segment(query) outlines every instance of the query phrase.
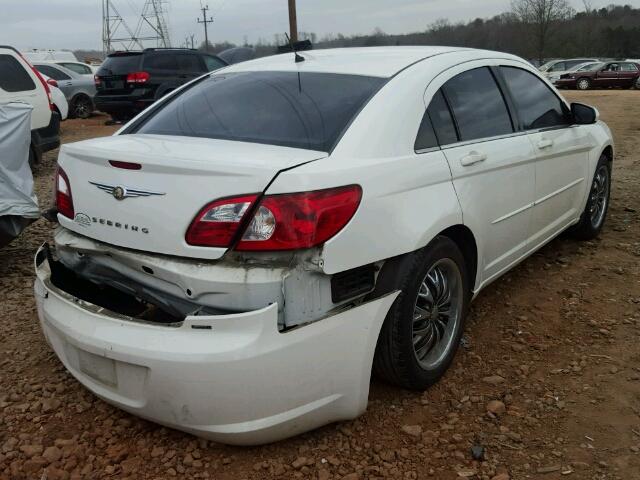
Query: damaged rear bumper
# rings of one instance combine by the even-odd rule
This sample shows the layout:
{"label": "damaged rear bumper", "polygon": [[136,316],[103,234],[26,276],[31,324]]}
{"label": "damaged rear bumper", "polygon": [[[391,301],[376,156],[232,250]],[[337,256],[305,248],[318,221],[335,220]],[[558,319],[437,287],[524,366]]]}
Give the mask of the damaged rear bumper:
{"label": "damaged rear bumper", "polygon": [[282,332],[278,331],[278,307],[276,303],[254,311],[220,315],[188,316],[178,325],[157,325],[126,318],[76,298],[51,283],[51,271],[45,250],[41,248],[36,256],[35,294],[41,326],[48,341],[67,369],[87,388],[106,401],[132,413],[159,423],[228,444],[250,445],[277,441],[335,421],[354,418],[366,410],[372,361],[379,332],[387,311],[397,296],[396,292],[339,312],[310,324]]}

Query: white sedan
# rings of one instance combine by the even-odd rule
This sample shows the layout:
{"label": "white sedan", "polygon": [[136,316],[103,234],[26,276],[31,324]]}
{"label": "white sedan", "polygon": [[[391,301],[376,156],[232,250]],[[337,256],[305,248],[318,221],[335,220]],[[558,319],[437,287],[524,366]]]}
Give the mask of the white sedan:
{"label": "white sedan", "polygon": [[56,195],[59,224],[54,245],[45,245],[37,252],[35,292],[43,333],[66,368],[84,385],[104,400],[147,419],[221,442],[236,444],[255,444],[279,440],[335,421],[356,417],[366,409],[371,373],[402,388],[422,390],[437,382],[450,365],[460,342],[470,301],[483,288],[568,228],[578,239],[593,239],[602,229],[608,209],[613,148],[611,133],[592,107],[568,103],[528,62],[508,54],[451,47],[391,47],[321,50],[275,56],[237,64],[199,78],[147,109],[113,136],[64,145],[60,153]]}
{"label": "white sedan", "polygon": [[42,76],[45,80],[49,86],[51,94],[51,99],[54,106],[57,111],[60,115],[62,121],[67,119],[68,115],[69,106],[65,96],[63,92],[59,89],[57,81],[41,73]]}

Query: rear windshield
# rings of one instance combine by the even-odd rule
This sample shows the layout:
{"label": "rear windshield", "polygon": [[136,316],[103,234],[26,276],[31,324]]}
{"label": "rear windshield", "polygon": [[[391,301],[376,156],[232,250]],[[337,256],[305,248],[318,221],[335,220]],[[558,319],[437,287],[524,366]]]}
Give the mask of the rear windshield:
{"label": "rear windshield", "polygon": [[144,120],[142,124],[126,133],[158,134],[208,138],[260,143],[330,152],[334,148],[342,133],[363,106],[384,83],[385,79],[365,76],[304,72],[244,72],[214,75],[195,84]]}
{"label": "rear windshield", "polygon": [[140,64],[141,54],[127,54],[123,55],[108,56],[98,70],[97,75],[103,76],[110,75],[125,75],[140,70]]}

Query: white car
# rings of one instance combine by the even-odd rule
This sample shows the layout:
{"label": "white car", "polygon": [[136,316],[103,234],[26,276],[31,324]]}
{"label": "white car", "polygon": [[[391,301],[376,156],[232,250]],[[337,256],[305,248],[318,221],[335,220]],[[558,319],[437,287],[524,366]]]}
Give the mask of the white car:
{"label": "white car", "polygon": [[43,153],[58,147],[60,143],[59,132],[60,119],[59,115],[53,113],[55,109],[52,100],[50,87],[39,72],[13,47],[0,45],[0,104],[15,102],[27,103],[33,107],[31,118],[31,143],[29,153],[29,160],[32,165],[38,163]]}
{"label": "white car", "polygon": [[68,116],[68,103],[66,98],[64,94],[58,87],[57,81],[51,78],[44,74],[41,74],[49,86],[51,94],[52,102],[62,121],[66,120]]}
{"label": "white car", "polygon": [[555,84],[563,75],[571,73],[589,71],[593,71],[598,69],[604,66],[604,62],[588,62],[582,63],[572,67],[567,70],[563,71],[559,71],[547,72],[543,74],[551,83]]}
{"label": "white car", "polygon": [[257,444],[282,439],[334,421],[356,417],[366,409],[371,371],[395,385],[421,391],[438,380],[448,368],[461,341],[468,304],[484,287],[571,226],[576,237],[593,238],[601,231],[608,208],[613,147],[611,133],[593,108],[580,104],[569,105],[532,65],[510,54],[451,47],[387,47],[321,50],[281,55],[240,63],[206,75],[173,92],[131,121],[113,136],[64,145],[60,151],[56,193],[59,224],[54,245],[43,245],[36,255],[35,294],[43,332],[64,365],[83,385],[110,403],[158,423],[230,444]]}

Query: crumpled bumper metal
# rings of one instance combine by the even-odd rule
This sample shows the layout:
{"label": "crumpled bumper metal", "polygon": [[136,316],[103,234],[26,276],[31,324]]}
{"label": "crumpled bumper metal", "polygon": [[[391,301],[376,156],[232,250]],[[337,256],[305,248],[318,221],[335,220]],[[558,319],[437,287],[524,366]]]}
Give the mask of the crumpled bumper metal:
{"label": "crumpled bumper metal", "polygon": [[36,256],[36,279],[34,287],[38,313],[44,335],[66,368],[87,388],[106,401],[136,415],[219,442],[242,445],[254,445],[280,440],[336,421],[354,418],[366,410],[373,356],[379,332],[387,312],[396,297],[396,292],[330,316],[311,324],[282,333],[277,328],[277,303],[256,311],[228,315],[187,317],[180,326],[159,326],[113,315],[96,306],[72,297],[51,284],[49,264],[41,249]]}

